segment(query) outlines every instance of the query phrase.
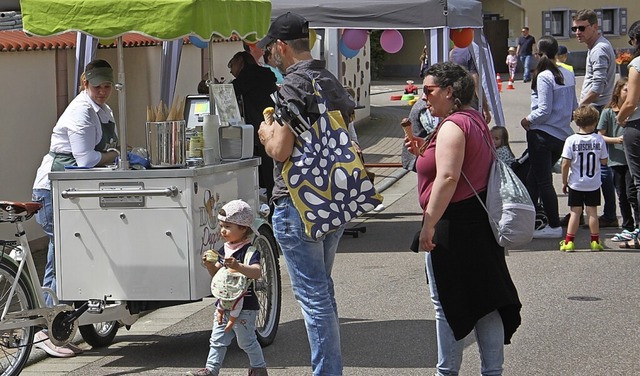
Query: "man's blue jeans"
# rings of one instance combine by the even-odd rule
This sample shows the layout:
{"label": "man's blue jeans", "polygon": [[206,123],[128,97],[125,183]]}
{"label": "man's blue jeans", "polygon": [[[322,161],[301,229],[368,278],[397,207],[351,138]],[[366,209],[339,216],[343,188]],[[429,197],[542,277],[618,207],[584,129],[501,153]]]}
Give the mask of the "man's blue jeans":
{"label": "man's blue jeans", "polygon": [[314,241],[305,234],[304,225],[290,197],[284,197],[276,200],[272,220],[275,237],[282,250],[287,266],[291,281],[293,293],[302,310],[311,350],[311,363],[314,376],[337,376],[342,375],[342,361],[339,326],[339,321],[334,293],[334,286],[331,273],[338,244],[344,230],[344,226],[338,230],[326,235],[318,241]]}
{"label": "man's blue jeans", "polygon": [[532,55],[521,55],[520,54],[519,59],[523,67],[523,80],[528,81],[532,80],[531,79],[531,67]]}
{"label": "man's blue jeans", "polygon": [[[53,209],[52,195],[50,190],[42,189],[34,189],[32,192],[32,201],[41,203],[42,207],[35,215],[36,222],[41,225],[42,229],[49,236],[49,241],[47,255],[47,259],[43,281],[42,283],[43,287],[49,288],[55,292],[56,292],[55,254],[54,246]],[[53,300],[49,294],[45,294],[45,301],[48,306],[53,306]]]}
{"label": "man's blue jeans", "polygon": [[[431,259],[431,253],[426,253],[427,272],[431,297],[435,309],[437,344],[438,350],[437,376],[443,376],[458,375],[462,360],[465,339],[456,340],[452,330],[448,323],[440,302]],[[477,320],[474,329],[481,360],[481,375],[486,376],[502,375],[504,359],[504,328],[500,313],[496,310]]]}

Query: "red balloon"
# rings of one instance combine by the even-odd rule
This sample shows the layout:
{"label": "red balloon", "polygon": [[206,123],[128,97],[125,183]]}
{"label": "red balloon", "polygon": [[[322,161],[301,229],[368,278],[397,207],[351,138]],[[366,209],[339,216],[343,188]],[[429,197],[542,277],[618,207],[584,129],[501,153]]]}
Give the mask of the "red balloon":
{"label": "red balloon", "polygon": [[456,47],[463,48],[467,47],[472,43],[474,35],[473,29],[469,28],[465,28],[463,29],[450,29],[450,38],[453,42]]}

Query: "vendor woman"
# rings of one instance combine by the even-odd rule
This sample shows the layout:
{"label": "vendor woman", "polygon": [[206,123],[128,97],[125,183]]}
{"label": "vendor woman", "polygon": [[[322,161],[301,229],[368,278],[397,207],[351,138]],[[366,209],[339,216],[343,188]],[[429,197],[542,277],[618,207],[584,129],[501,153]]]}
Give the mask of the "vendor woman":
{"label": "vendor woman", "polygon": [[[33,187],[33,201],[40,202],[43,206],[35,218],[49,238],[49,242],[43,287],[56,291],[56,282],[54,264],[54,252],[53,205],[50,181],[47,174],[52,171],[62,171],[66,165],[85,167],[103,166],[113,164],[118,154],[119,145],[112,110],[106,103],[113,92],[113,69],[105,60],[92,60],[86,67],[81,79],[81,91],[68,106],[57,122],[53,130],[48,154],[45,155],[38,170]],[[54,357],[71,357],[83,350],[71,344],[63,347],[55,346],[48,338],[46,331],[40,331],[34,339],[35,345]],[[54,305],[50,294],[45,294],[45,300],[48,306]]]}

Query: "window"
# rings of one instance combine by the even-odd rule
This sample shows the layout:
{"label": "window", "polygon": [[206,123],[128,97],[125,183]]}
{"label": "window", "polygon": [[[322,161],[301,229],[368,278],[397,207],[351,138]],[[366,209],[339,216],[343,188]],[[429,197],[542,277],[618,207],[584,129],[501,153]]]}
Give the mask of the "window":
{"label": "window", "polygon": [[551,11],[551,36],[564,36],[565,26],[564,22],[565,20],[565,11]]}
{"label": "window", "polygon": [[542,27],[543,35],[551,35],[557,38],[568,38],[572,35],[570,31],[571,23],[570,14],[569,10],[559,9],[561,10],[551,10],[542,12],[542,17],[543,23]]}
{"label": "window", "polygon": [[617,34],[616,29],[616,24],[614,20],[616,19],[616,9],[602,9],[602,22],[600,28],[603,34]]}

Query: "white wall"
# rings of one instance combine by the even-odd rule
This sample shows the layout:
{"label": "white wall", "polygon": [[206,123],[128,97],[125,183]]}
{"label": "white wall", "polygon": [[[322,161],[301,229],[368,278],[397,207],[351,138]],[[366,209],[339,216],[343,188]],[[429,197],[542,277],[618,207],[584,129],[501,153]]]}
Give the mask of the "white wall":
{"label": "white wall", "polygon": [[[43,51],[0,52],[0,129],[2,133],[0,140],[0,200],[29,201],[34,177],[43,156],[48,152],[51,131],[57,120],[57,94],[64,94],[65,88],[56,88],[56,51]],[[160,95],[160,62],[162,50],[160,46],[124,48],[127,108],[127,143],[132,146],[145,146],[146,106],[158,104]],[[193,45],[184,45],[175,93],[178,98],[197,93],[197,86],[201,78],[201,50]],[[237,52],[242,50],[242,42],[225,42],[213,44],[214,60],[214,77],[224,77],[227,83],[233,78],[227,67],[228,60]],[[75,60],[75,50],[59,50],[57,54],[63,54],[61,60],[66,60],[68,80],[66,88],[69,101],[73,98],[73,80]],[[107,59],[117,72],[116,48],[97,50],[97,58]],[[30,240],[45,236],[33,218],[26,225]],[[11,224],[2,224],[0,228],[0,239],[12,239],[15,229]],[[114,111],[116,122],[118,118],[118,95],[115,90],[108,103]]]}

